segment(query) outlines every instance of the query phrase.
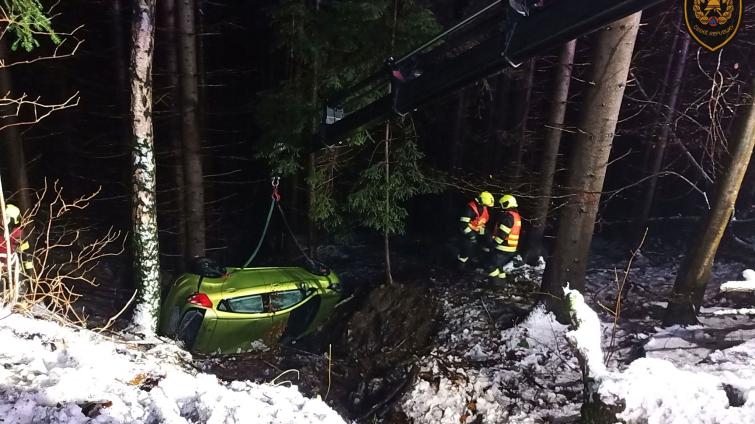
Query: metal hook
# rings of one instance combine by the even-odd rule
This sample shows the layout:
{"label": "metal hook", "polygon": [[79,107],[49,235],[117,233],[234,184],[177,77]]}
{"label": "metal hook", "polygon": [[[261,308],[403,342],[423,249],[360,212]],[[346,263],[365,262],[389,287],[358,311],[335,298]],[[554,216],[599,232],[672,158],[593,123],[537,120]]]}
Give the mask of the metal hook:
{"label": "metal hook", "polygon": [[275,176],[271,178],[271,183],[272,189],[273,187],[271,198],[277,203],[280,199],[280,195],[278,192],[278,188],[280,180],[280,176]]}

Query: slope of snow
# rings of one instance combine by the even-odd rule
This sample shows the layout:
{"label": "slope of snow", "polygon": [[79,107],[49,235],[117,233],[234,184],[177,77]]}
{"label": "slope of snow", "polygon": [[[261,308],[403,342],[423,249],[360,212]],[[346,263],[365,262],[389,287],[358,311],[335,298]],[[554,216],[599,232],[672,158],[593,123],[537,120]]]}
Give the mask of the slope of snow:
{"label": "slope of snow", "polygon": [[223,383],[214,376],[197,372],[190,365],[191,357],[174,345],[156,341],[152,343],[120,341],[107,338],[91,331],[65,328],[51,322],[31,319],[11,314],[0,320],[0,400],[0,421],[7,424],[70,423],[344,423],[343,419],[322,401],[303,397],[295,387],[260,385],[245,381]]}
{"label": "slope of snow", "polygon": [[[602,322],[599,327],[593,324],[591,332],[601,331],[600,339],[591,335],[594,345],[599,341],[610,360],[605,373],[598,379],[600,395],[607,400],[622,399],[627,403],[619,418],[631,423],[666,424],[740,424],[752,422],[755,415],[755,325],[752,317],[721,315],[725,308],[709,306],[700,311],[701,326],[657,328],[678,264],[674,262],[653,263],[644,256],[632,268],[626,281],[628,289],[622,299],[622,314],[616,326],[606,310],[614,310],[617,288],[624,282],[621,268],[594,268],[588,272],[587,290],[584,296],[585,304],[597,312]],[[434,349],[421,359],[419,376],[401,401],[402,410],[415,423],[515,423],[576,422],[582,401],[582,383],[578,363],[566,341],[568,329],[539,307],[513,328],[502,331],[496,329],[501,310],[515,303],[522,308],[528,302],[523,292],[539,290],[541,267],[526,270],[508,286],[524,288],[506,293],[489,287],[457,282],[439,292],[443,314]],[[732,280],[741,272],[741,264],[721,261],[715,264],[711,283],[706,291],[706,299],[713,299],[722,283]],[[726,306],[726,298],[716,298],[719,305]]]}
{"label": "slope of snow", "polygon": [[[599,390],[601,397],[608,400],[625,399],[626,407],[619,417],[629,422],[666,423],[742,423],[751,422],[755,416],[755,339],[732,348],[714,351],[703,361],[698,363],[690,362],[678,367],[666,359],[642,358],[632,362],[625,371],[610,373],[601,380]],[[669,355],[674,355],[673,348]]]}
{"label": "slope of snow", "polygon": [[[581,381],[577,361],[565,340],[566,326],[560,324],[542,307],[537,307],[521,324],[505,330],[499,330],[501,306],[518,297],[513,293],[506,293],[485,286],[472,289],[462,283],[440,291],[443,316],[441,329],[436,337],[433,351],[421,359],[419,377],[403,398],[401,404],[403,412],[417,424],[501,423],[508,422],[525,424],[547,422],[554,417],[574,416],[579,410]],[[510,284],[516,285],[539,279],[545,266],[542,260],[536,268],[523,265],[506,271],[511,274]],[[520,286],[522,292],[535,289],[533,285]],[[529,304],[529,300],[522,300],[522,304]]]}

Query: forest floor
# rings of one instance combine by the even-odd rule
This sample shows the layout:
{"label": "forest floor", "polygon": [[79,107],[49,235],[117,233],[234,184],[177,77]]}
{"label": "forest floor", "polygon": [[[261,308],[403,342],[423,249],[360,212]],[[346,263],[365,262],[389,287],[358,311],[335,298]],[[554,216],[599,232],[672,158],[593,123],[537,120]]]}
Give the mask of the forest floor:
{"label": "forest floor", "polygon": [[[426,249],[420,242],[397,244],[393,254],[395,287],[383,285],[382,250],[372,243],[323,247],[319,256],[335,270],[355,295],[337,311],[329,325],[319,335],[257,353],[193,358],[195,367],[227,381],[247,380],[296,386],[307,397],[320,397],[349,421],[393,423],[577,423],[583,398],[580,366],[564,336],[568,329],[535,305],[544,264],[532,267],[516,263],[506,287],[491,287],[473,270],[462,272],[452,269],[454,263]],[[724,258],[716,261],[700,316],[702,326],[660,329],[665,302],[686,248],[675,243],[650,243],[634,258],[626,275],[631,252],[596,238],[588,267],[585,299],[602,319],[602,342],[609,371],[637,372],[629,367],[638,358],[663,358],[677,367],[672,369],[705,372],[703,380],[714,385],[706,389],[690,384],[692,393],[681,391],[678,398],[669,398],[668,392],[679,392],[668,381],[646,395],[657,398],[636,398],[626,406],[625,415],[656,423],[691,422],[733,422],[720,417],[736,405],[742,414],[755,414],[755,379],[755,344],[749,343],[755,333],[754,310],[742,309],[737,316],[730,309],[754,307],[755,295],[720,295],[719,286],[728,280],[740,280],[742,271],[755,266],[755,258],[749,263]],[[127,290],[109,289],[102,293],[89,295],[85,305],[94,323],[117,312],[130,295]],[[614,320],[618,288],[623,283],[620,317]],[[689,402],[710,408],[708,415],[690,407]],[[681,411],[688,411],[689,416],[675,416]]]}
{"label": "forest floor", "polygon": [[[578,421],[583,394],[578,362],[564,336],[569,329],[541,308],[532,309],[537,297],[544,264],[532,267],[517,262],[506,287],[492,287],[472,270],[463,274],[433,260],[420,246],[408,244],[396,249],[394,263],[396,286],[380,285],[383,278],[380,250],[364,244],[342,249],[332,248],[328,260],[346,282],[358,284],[354,301],[334,318],[331,326],[318,337],[261,353],[197,359],[203,369],[225,379],[251,379],[266,382],[289,370],[284,376],[308,395],[319,395],[345,417],[361,422],[410,423],[566,423]],[[718,315],[725,310],[755,305],[755,297],[749,295],[721,296],[718,289],[725,281],[741,279],[742,271],[755,265],[724,259],[716,261],[701,317],[702,327],[660,329],[659,325],[684,249],[679,246],[658,245],[635,256],[625,278],[630,253],[597,240],[588,270],[585,298],[603,320],[603,345],[609,370],[622,371],[635,359],[643,357],[665,358],[681,368],[700,367],[703,362],[720,369],[712,358],[753,338],[755,322],[751,315]],[[624,284],[619,319],[613,322],[619,284]],[[742,356],[743,366],[755,370],[754,357]],[[747,393],[749,386],[739,380],[730,383]],[[638,414],[664,413],[651,408]],[[666,399],[671,411],[674,403]]]}

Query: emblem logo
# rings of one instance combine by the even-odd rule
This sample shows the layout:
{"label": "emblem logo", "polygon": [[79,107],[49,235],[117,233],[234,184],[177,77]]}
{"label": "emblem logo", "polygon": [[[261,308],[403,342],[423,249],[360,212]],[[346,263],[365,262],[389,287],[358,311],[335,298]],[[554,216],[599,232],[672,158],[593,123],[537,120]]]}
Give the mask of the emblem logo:
{"label": "emblem logo", "polygon": [[685,23],[690,34],[697,42],[710,51],[716,51],[725,45],[734,37],[738,30],[742,19],[742,0],[684,0]]}

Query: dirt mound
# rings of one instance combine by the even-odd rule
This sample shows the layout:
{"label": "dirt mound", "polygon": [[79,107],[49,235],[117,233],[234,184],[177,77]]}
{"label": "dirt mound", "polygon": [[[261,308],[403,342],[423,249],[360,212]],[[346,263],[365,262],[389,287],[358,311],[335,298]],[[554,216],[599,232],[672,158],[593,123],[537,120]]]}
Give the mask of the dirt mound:
{"label": "dirt mound", "polygon": [[427,288],[403,286],[380,286],[369,295],[365,306],[355,313],[349,321],[344,335],[343,346],[348,348],[348,355],[363,373],[369,374],[397,366],[408,357],[424,349],[434,332],[437,305],[433,295]]}
{"label": "dirt mound", "polygon": [[416,358],[429,350],[429,344],[435,331],[438,308],[435,297],[429,288],[418,285],[380,286],[371,291],[343,324],[342,331],[335,333],[341,336],[334,345],[331,398],[336,409],[342,412],[347,411],[353,420],[381,413],[389,408],[395,400],[399,398],[408,384],[414,379]]}

